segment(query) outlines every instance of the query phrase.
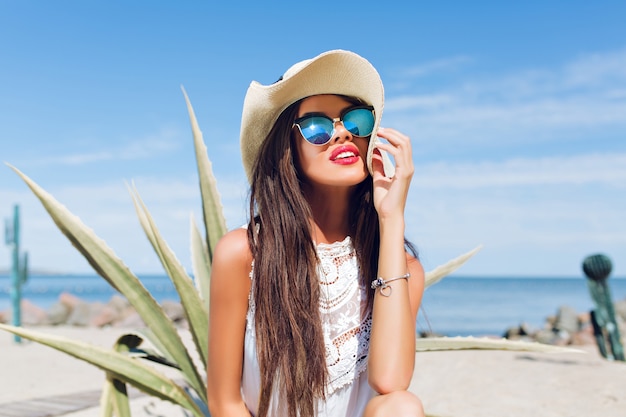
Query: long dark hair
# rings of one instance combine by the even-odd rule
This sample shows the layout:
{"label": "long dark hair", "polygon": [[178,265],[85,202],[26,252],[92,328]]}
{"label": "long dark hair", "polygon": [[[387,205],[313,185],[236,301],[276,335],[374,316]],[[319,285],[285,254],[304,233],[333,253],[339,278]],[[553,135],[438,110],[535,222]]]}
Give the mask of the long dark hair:
{"label": "long dark hair", "polygon": [[[318,274],[318,258],[310,227],[311,209],[303,194],[301,181],[295,160],[296,150],[292,134],[292,127],[301,103],[297,101],[282,112],[262,146],[254,166],[251,182],[249,214],[248,239],[254,261],[254,272],[252,290],[255,307],[255,325],[261,384],[258,417],[266,417],[274,388],[279,390],[290,416],[313,417],[315,399],[325,398],[325,387],[328,380],[324,342],[319,309],[320,290]],[[350,220],[349,230],[360,269],[361,285],[367,286],[375,276],[378,264],[379,232],[378,216],[374,207],[372,179],[370,175],[363,182],[355,187],[350,200]],[[368,291],[368,306],[373,303],[373,293]]]}

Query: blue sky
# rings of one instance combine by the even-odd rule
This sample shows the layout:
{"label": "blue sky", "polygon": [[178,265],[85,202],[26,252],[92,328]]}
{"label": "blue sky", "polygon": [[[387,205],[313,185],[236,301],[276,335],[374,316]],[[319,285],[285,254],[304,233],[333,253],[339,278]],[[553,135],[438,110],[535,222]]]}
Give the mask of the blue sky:
{"label": "blue sky", "polygon": [[[484,248],[457,273],[493,276],[582,276],[580,265],[586,255],[601,252],[613,258],[615,276],[626,276],[626,27],[626,3],[620,1],[489,2],[416,1],[401,5],[390,2],[235,2],[214,6],[216,2],[0,1],[0,160],[18,167],[81,218],[138,274],[163,272],[136,218],[125,183],[133,180],[170,246],[189,270],[189,218],[202,221],[190,127],[181,88],[182,84],[191,99],[213,162],[229,228],[245,223],[247,184],[240,160],[238,138],[241,108],[248,84],[253,80],[271,84],[293,63],[330,49],[350,49],[368,58],[381,73],[387,94],[382,124],[404,131],[412,137],[416,170],[407,211],[407,237],[417,245],[427,271],[481,243]],[[0,218],[11,216],[13,203],[21,205],[23,248],[29,252],[32,268],[66,272],[92,272],[89,266],[59,232],[26,185],[5,165],[0,166]],[[0,244],[0,270],[10,266],[10,248]]]}

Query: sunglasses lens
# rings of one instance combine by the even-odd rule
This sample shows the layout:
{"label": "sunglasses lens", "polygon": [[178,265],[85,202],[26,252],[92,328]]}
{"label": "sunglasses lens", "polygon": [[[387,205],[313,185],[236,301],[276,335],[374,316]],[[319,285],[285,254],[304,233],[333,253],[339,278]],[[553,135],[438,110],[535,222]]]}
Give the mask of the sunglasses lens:
{"label": "sunglasses lens", "polygon": [[371,109],[363,108],[358,108],[347,112],[343,118],[343,126],[355,136],[363,137],[368,136],[372,133],[375,121],[373,113]]}
{"label": "sunglasses lens", "polygon": [[316,145],[322,145],[326,143],[330,140],[333,129],[332,121],[324,117],[312,116],[298,122],[299,128],[303,137],[309,142]]}

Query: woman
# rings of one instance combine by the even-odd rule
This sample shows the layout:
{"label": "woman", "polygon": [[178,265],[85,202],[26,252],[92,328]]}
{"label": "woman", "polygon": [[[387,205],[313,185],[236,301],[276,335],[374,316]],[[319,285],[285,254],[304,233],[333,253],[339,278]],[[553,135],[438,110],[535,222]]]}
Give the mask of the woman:
{"label": "woman", "polygon": [[424,416],[420,400],[407,390],[413,373],[415,349],[415,322],[424,287],[424,272],[417,258],[407,253],[404,236],[404,210],[413,169],[410,139],[394,129],[378,128],[384,103],[381,78],[369,62],[352,52],[335,50],[293,65],[276,83],[266,86],[252,81],[245,98],[242,117],[241,140],[243,163],[251,185],[250,221],[247,227],[228,232],[216,246],[212,266],[208,374],[208,398],[211,416],[333,416]]}

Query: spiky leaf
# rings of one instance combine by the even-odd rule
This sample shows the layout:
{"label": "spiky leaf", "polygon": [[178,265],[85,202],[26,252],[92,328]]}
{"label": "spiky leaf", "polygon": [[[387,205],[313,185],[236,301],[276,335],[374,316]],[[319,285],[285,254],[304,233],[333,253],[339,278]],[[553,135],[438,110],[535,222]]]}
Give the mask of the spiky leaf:
{"label": "spiky leaf", "polygon": [[202,201],[208,253],[211,260],[212,258],[215,246],[220,238],[226,233],[227,229],[216,181],[212,171],[212,165],[207,154],[207,149],[192,106],[184,88],[181,87],[186,103],[190,119],[194,141],[194,146],[197,164]]}
{"label": "spiky leaf", "polygon": [[470,251],[455,258],[449,261],[444,264],[437,267],[433,270],[426,273],[425,276],[425,287],[428,287],[438,282],[446,276],[453,272],[464,264],[468,260],[472,257],[481,249],[482,249],[482,245],[480,245]]}
{"label": "spiky leaf", "polygon": [[0,329],[5,330],[22,337],[53,348],[96,366],[119,380],[132,385],[152,396],[175,403],[192,412],[195,417],[206,417],[194,400],[183,388],[151,366],[113,350],[58,336],[46,334],[8,325],[0,324]]}
{"label": "spiky leaf", "polygon": [[[129,399],[126,384],[122,381],[118,379],[111,372],[107,372],[100,400],[101,410],[101,417],[111,417],[114,415],[117,417],[131,417]],[[142,339],[134,335],[123,335],[118,339],[114,345],[114,350],[122,354],[127,354],[130,350],[135,348],[141,344]]]}
{"label": "spiky leaf", "polygon": [[173,323],[139,280],[102,240],[78,218],[32,180],[13,166],[7,164],[20,176],[39,199],[57,226],[62,232],[85,258],[99,275],[103,277],[114,288],[124,295],[146,324],[160,340],[166,351],[182,369],[183,373],[193,388],[206,399],[206,390],[203,378],[194,364]]}
{"label": "spiky leaf", "polygon": [[531,342],[515,341],[504,339],[481,338],[475,337],[462,337],[442,337],[422,338],[416,339],[416,351],[420,352],[425,351],[458,350],[472,350],[476,349],[485,350],[500,350],[523,351],[546,352],[575,352],[579,353],[584,351],[576,349]]}
{"label": "spiky leaf", "polygon": [[192,215],[191,220],[191,252],[192,268],[194,277],[194,281],[203,301],[205,310],[208,317],[210,294],[210,285],[211,263],[205,241],[203,239]]}
{"label": "spiky leaf", "polygon": [[135,188],[130,190],[139,220],[148,238],[159,258],[167,274],[173,283],[180,297],[180,301],[188,321],[190,331],[204,368],[207,360],[208,342],[207,338],[208,330],[208,313],[204,310],[202,301],[191,279],[187,274],[184,268],[162,237],[152,217]]}

